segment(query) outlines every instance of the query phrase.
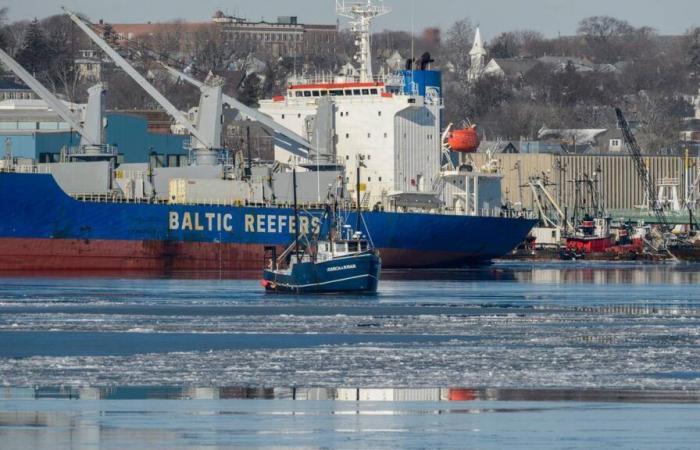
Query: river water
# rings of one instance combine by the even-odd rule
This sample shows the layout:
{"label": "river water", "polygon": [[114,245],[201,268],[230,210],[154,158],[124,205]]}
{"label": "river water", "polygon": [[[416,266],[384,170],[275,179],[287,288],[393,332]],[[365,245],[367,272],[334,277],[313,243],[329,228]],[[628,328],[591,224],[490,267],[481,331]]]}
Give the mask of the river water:
{"label": "river water", "polygon": [[700,265],[562,263],[558,264],[500,264],[480,269],[444,271],[387,271],[375,296],[291,297],[265,294],[254,276],[235,279],[223,274],[180,274],[177,278],[105,276],[82,278],[50,276],[0,278],[0,403],[0,448],[106,447],[111,448],[198,447],[359,448],[502,448],[506,446],[553,447],[694,448],[700,435]]}

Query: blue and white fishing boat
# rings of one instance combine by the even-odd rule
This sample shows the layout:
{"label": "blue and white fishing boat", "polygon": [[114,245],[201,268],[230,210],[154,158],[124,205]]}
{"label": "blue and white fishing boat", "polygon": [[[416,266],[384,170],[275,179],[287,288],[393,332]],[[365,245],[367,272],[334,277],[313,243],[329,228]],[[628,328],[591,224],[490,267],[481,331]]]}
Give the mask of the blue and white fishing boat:
{"label": "blue and white fishing boat", "polygon": [[[296,228],[294,242],[277,258],[276,247],[266,247],[266,258],[268,266],[265,270],[261,282],[267,292],[290,293],[373,293],[377,290],[381,268],[381,258],[369,239],[359,230],[362,218],[358,211],[357,229],[353,230],[351,226],[343,223],[335,206],[328,205],[320,226],[309,240],[306,236],[300,236]],[[295,215],[298,223],[298,212],[295,199]],[[296,188],[296,172],[294,172],[294,185]]]}

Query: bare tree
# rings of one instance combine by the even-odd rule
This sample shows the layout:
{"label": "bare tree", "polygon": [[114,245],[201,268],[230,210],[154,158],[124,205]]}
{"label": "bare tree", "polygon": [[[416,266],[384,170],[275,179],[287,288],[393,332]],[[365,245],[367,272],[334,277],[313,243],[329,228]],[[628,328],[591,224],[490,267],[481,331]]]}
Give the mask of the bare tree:
{"label": "bare tree", "polygon": [[693,77],[700,77],[700,27],[694,27],[686,33],[683,44],[686,64]]}
{"label": "bare tree", "polygon": [[513,58],[519,56],[522,44],[519,38],[515,32],[504,32],[495,37],[491,42],[489,50],[490,56],[497,58]]}
{"label": "bare tree", "polygon": [[578,32],[583,38],[586,44],[588,56],[597,62],[614,63],[622,60],[641,56],[646,53],[646,58],[656,51],[653,39],[655,32],[652,28],[648,27],[635,28],[625,21],[607,16],[595,16],[584,19],[579,23]]}
{"label": "bare tree", "polygon": [[444,50],[448,61],[452,63],[458,76],[465,76],[468,71],[471,64],[470,51],[473,44],[473,38],[475,30],[470,19],[466,18],[454,23],[447,32],[445,42],[445,46]]}
{"label": "bare tree", "polygon": [[653,154],[662,153],[675,148],[678,142],[678,134],[683,118],[692,115],[694,111],[692,105],[679,96],[667,96],[642,92],[639,96],[638,117],[643,125],[638,133],[640,142],[646,153]]}

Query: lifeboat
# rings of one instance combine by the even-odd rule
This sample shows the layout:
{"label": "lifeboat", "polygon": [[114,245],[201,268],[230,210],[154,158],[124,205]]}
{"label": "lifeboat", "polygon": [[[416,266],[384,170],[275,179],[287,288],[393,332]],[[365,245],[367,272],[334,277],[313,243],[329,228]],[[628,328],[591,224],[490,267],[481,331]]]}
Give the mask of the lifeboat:
{"label": "lifeboat", "polygon": [[478,149],[480,143],[475,124],[461,129],[450,131],[447,139],[450,150],[455,152],[472,153]]}

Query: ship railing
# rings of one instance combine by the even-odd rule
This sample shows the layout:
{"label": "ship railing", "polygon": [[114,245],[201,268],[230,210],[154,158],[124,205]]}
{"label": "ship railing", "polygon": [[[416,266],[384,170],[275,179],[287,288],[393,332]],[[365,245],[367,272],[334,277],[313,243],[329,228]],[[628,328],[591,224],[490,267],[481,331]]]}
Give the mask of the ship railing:
{"label": "ship railing", "polygon": [[354,75],[322,74],[316,74],[318,75],[304,76],[292,76],[287,79],[287,85],[293,87],[298,85],[317,84],[328,84],[351,83],[371,82],[372,83],[385,83],[390,79],[385,76],[374,76],[371,80],[365,81],[361,80],[360,76]]}
{"label": "ship railing", "polygon": [[108,144],[104,144],[93,147],[73,146],[67,148],[68,155],[87,155],[93,153],[97,150],[101,153],[104,154],[116,156],[118,155],[118,148],[112,145]]}
{"label": "ship railing", "polygon": [[50,172],[49,167],[46,165],[22,164],[4,165],[0,165],[0,172],[12,172],[16,173],[39,174],[49,174]]}

